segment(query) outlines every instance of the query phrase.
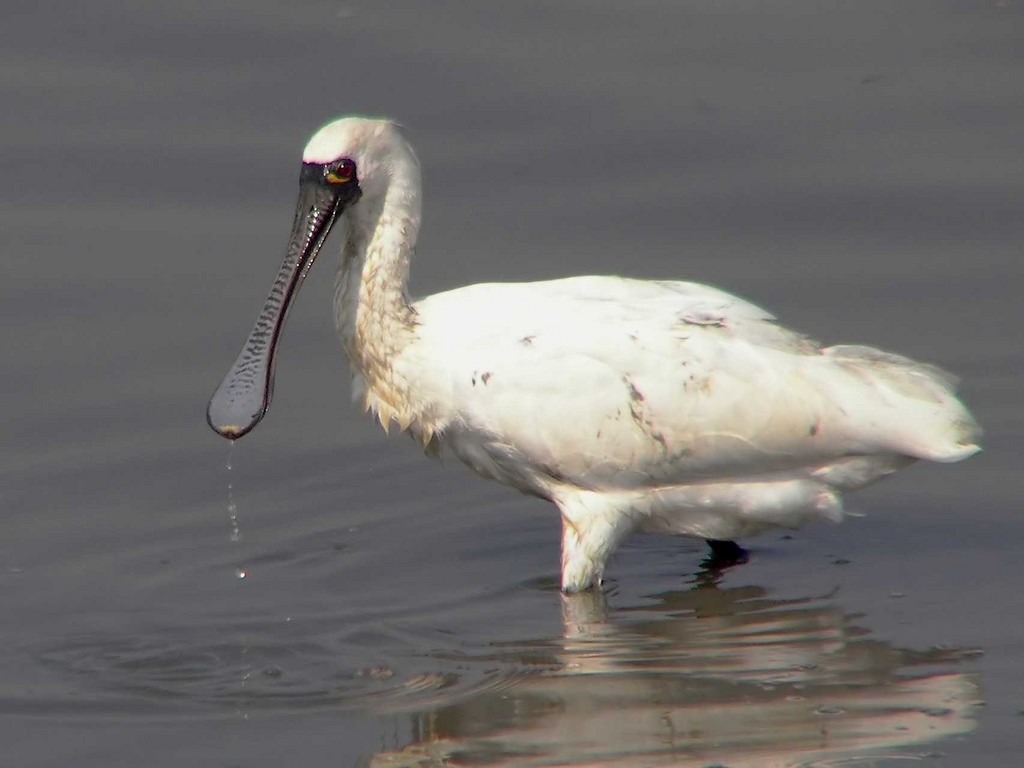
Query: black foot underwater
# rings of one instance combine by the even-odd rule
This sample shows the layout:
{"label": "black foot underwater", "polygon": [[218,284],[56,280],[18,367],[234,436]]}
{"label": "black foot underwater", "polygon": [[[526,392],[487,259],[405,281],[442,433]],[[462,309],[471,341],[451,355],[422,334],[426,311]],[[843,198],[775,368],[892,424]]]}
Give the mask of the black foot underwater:
{"label": "black foot underwater", "polygon": [[744,563],[749,559],[748,552],[733,541],[708,539],[706,540],[710,550],[709,556],[704,562],[705,567],[718,568],[723,568]]}

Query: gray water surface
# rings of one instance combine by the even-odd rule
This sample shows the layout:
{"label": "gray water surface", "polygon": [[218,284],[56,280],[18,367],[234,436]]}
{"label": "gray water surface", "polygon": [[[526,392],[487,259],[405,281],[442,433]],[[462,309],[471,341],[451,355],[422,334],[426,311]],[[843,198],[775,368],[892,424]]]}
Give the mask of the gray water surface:
{"label": "gray water surface", "polygon": [[[1021,348],[1024,222],[1024,13],[1020,2],[710,3],[97,3],[12,4],[0,25],[0,299],[6,327],[0,422],[0,766],[345,766],[546,765],[684,766],[1013,765],[1024,755],[1024,593],[1020,571]],[[387,438],[349,404],[347,368],[334,336],[330,305],[334,243],[329,243],[292,313],[282,346],[274,408],[256,431],[231,448],[204,424],[205,402],[234,357],[274,276],[291,222],[301,148],[316,125],[344,112],[391,116],[404,124],[423,161],[426,217],[411,288],[419,295],[471,282],[599,273],[705,281],[747,297],[824,342],[869,343],[941,365],[961,376],[963,396],[986,428],[985,453],[957,466],[918,466],[847,500],[864,518],[751,540],[751,562],[718,574],[704,569],[698,542],[637,535],[612,561],[607,595],[564,598],[557,590],[559,524],[553,508],[424,457],[406,437]]]}

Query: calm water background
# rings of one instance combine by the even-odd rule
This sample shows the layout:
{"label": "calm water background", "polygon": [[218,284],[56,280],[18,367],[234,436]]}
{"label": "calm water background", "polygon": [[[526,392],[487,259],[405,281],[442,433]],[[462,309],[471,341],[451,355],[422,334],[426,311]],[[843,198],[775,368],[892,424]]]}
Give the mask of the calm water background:
{"label": "calm water background", "polygon": [[[1008,766],[1024,754],[1024,606],[1020,504],[1024,159],[1024,9],[1018,0],[1001,2],[432,4],[359,2],[8,3],[0,27],[0,300],[5,322],[0,480],[0,766],[364,766],[558,764],[737,766],[887,764],[929,757],[927,765]],[[274,410],[255,433],[230,449],[204,425],[204,403],[234,357],[276,270],[290,223],[301,147],[316,125],[343,112],[389,115],[404,123],[424,162],[426,221],[412,280],[417,295],[473,281],[533,279],[587,272],[702,280],[754,299],[791,325],[828,342],[869,342],[951,368],[986,431],[986,453],[959,466],[919,466],[849,500],[866,518],[754,540],[752,562],[721,575],[702,571],[696,542],[636,536],[613,561],[608,599],[563,600],[557,591],[558,523],[553,508],[422,457],[406,438],[386,439],[348,404],[347,372],[330,321],[331,244],[313,271],[284,336]]]}

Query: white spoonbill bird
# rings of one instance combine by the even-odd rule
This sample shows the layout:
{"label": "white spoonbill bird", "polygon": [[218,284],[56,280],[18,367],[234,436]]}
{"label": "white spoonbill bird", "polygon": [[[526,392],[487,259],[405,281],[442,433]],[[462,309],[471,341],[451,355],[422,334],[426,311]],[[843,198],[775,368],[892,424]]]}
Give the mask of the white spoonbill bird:
{"label": "white spoonbill bird", "polygon": [[531,283],[470,285],[412,302],[407,293],[408,271],[421,220],[421,180],[418,159],[393,122],[347,116],[316,131],[304,150],[297,209],[284,263],[240,355],[209,403],[208,422],[221,435],[234,440],[250,431],[268,410],[273,386],[275,352],[290,304],[333,225],[343,221],[344,236],[335,291],[335,320],[352,368],[353,396],[386,428],[394,421],[433,454],[446,447],[478,473],[554,503],[562,514],[561,585],[568,592],[599,585],[609,557],[626,535],[637,530],[680,534],[708,540],[714,556],[738,558],[743,552],[733,541],[773,527],[794,528],[810,520],[842,518],[840,494],[868,484],[919,459],[953,463],[978,452],[979,427],[955,395],[953,378],[934,367],[866,346],[823,346],[775,324],[773,315],[742,299],[698,283],[587,276]]}

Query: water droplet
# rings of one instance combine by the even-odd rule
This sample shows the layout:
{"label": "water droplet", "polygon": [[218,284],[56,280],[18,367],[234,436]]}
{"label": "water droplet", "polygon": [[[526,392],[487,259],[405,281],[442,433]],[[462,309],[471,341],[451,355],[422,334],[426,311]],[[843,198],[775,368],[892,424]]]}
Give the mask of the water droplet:
{"label": "water droplet", "polygon": [[231,478],[233,440],[231,442],[226,463],[226,469],[228,473],[227,494],[227,508],[230,526],[230,532],[229,537],[231,542],[238,542],[241,538],[237,506],[233,494],[233,482]]}
{"label": "water droplet", "polygon": [[236,577],[240,580],[244,580],[247,576],[247,572],[243,569],[240,568],[235,570]]}
{"label": "water droplet", "polygon": [[230,497],[231,493],[231,487],[229,483],[229,498],[228,511],[231,528],[230,535],[230,541],[235,542],[240,541],[241,535],[238,522],[237,508],[234,502]]}

